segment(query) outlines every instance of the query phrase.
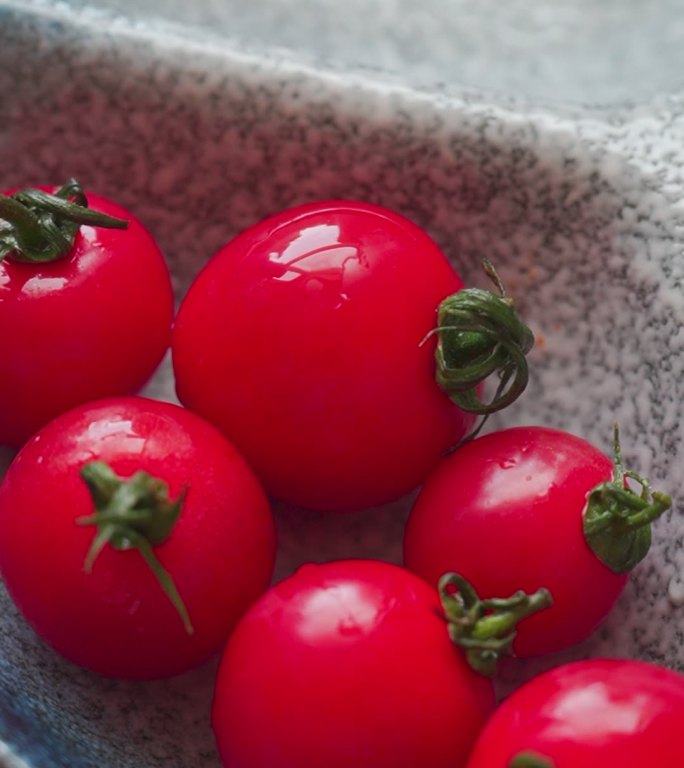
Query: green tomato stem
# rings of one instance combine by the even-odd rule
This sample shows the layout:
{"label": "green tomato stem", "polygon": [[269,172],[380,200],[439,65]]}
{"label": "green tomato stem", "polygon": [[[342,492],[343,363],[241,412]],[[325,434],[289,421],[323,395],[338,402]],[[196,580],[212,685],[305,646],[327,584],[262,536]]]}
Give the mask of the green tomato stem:
{"label": "green tomato stem", "polygon": [[554,763],[550,760],[533,751],[526,751],[516,754],[509,763],[509,768],[554,768]]}
{"label": "green tomato stem", "polygon": [[[529,378],[526,355],[534,345],[534,334],[520,319],[505,291],[502,283],[492,264],[486,258],[482,263],[486,274],[494,283],[500,295],[478,288],[464,289],[445,298],[439,306],[437,328],[428,335],[438,334],[438,341],[435,352],[437,383],[462,410],[480,415],[487,416],[509,405],[523,393]],[[493,374],[497,374],[500,379],[496,392],[490,402],[486,403],[479,398],[478,386]]]}
{"label": "green tomato stem", "polygon": [[136,549],[143,558],[179,615],[188,634],[193,634],[194,630],[186,607],[171,575],[163,566],[155,554],[153,547],[163,543],[170,535],[180,514],[186,491],[182,491],[175,501],[169,500],[167,484],[141,470],[128,479],[120,478],[105,462],[93,461],[82,466],[81,475],[89,490],[95,507],[95,514],[76,519],[77,524],[83,526],[94,525],[97,531],[84,562],[85,572],[91,572],[99,555],[107,544],[118,550]]}
{"label": "green tomato stem", "polygon": [[480,599],[472,585],[458,573],[446,573],[439,581],[438,589],[451,641],[465,649],[467,659],[472,668],[486,676],[494,675],[499,657],[513,654],[512,645],[516,635],[517,624],[527,617],[551,605],[553,601],[549,591],[543,587],[530,595],[520,590],[508,598]]}
{"label": "green tomato stem", "polygon": [[[583,532],[588,545],[600,560],[615,573],[623,574],[633,570],[649,551],[652,536],[651,524],[672,506],[671,498],[667,494],[657,491],[651,491],[649,481],[632,470],[625,469],[622,457],[618,425],[614,424],[613,442],[614,462],[612,481],[601,483],[589,492],[583,518]],[[640,485],[642,491],[638,494],[626,484],[629,478]]]}
{"label": "green tomato stem", "polygon": [[81,185],[74,179],[70,179],[56,193],[51,194],[35,189],[29,189],[17,192],[10,196],[0,194],[0,260],[8,256],[17,261],[36,263],[50,262],[66,256],[71,251],[80,225],[85,224],[101,227],[125,229],[129,222],[90,209]]}

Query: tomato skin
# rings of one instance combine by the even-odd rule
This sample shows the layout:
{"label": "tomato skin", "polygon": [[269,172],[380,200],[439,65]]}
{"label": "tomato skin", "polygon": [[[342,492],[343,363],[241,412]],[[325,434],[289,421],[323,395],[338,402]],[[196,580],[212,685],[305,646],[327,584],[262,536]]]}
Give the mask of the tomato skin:
{"label": "tomato skin", "polygon": [[129,221],[127,231],[82,225],[69,256],[45,264],[29,264],[8,258],[0,262],[0,326],[13,329],[0,337],[0,444],[17,448],[51,419],[74,406],[98,398],[136,393],[156,369],[169,345],[173,312],[173,292],[165,260],[149,232],[127,211],[107,199],[88,193],[89,208]]}
{"label": "tomato skin", "polygon": [[479,737],[468,764],[468,768],[509,768],[510,759],[520,751],[531,750],[550,760],[554,768],[608,768],[644,768],[648,766],[677,766],[684,765],[684,677],[676,672],[640,661],[610,659],[591,659],[560,666],[535,678],[520,688],[501,704]]}
{"label": "tomato skin", "polygon": [[492,683],[469,668],[461,651],[450,642],[436,592],[408,571],[387,563],[356,560],[305,566],[261,597],[244,616],[226,647],[217,677],[212,720],[223,765],[244,768],[381,768],[457,768],[463,766],[478,732],[495,707]]}
{"label": "tomato skin", "polygon": [[485,435],[462,446],[444,461],[426,481],[409,516],[404,538],[404,559],[407,567],[433,584],[446,572],[456,571],[469,580],[481,597],[506,597],[520,589],[529,593],[546,586],[555,604],[522,622],[512,648],[521,658],[557,651],[582,641],[599,625],[619,596],[629,576],[616,574],[600,561],[584,540],[582,522],[587,493],[600,483],[612,479],[613,463],[585,440],[557,430],[534,426],[512,428]]}
{"label": "tomato skin", "polygon": [[[52,421],[28,442],[13,461],[0,487],[0,571],[17,606],[39,635],[69,660],[106,676],[141,679],[171,676],[201,663],[219,650],[242,612],[268,586],[275,557],[275,531],[267,498],[245,461],[216,429],[180,406],[139,398],[113,398],[79,407]],[[93,527],[76,526],[75,519],[92,514],[93,502],[79,471],[85,463],[98,459],[107,462],[116,473],[126,478],[141,469],[167,482],[172,500],[187,486],[187,494],[178,520],[169,537],[153,551],[172,576],[189,613],[195,632],[188,636],[179,615],[139,553],[133,550],[119,551],[107,544],[97,558],[90,574],[84,571],[85,558],[96,532]]]}
{"label": "tomato skin", "polygon": [[437,386],[434,379],[434,337],[420,345],[426,334],[436,326],[439,301],[464,286],[435,243],[418,227],[392,211],[359,202],[327,201],[294,208],[262,221],[223,247],[198,276],[183,301],[175,324],[172,347],[178,397],[186,405],[217,425],[243,452],[272,495],[301,507],[328,510],[350,510],[382,504],[415,489],[443,452],[472,426],[474,418],[461,412]]}

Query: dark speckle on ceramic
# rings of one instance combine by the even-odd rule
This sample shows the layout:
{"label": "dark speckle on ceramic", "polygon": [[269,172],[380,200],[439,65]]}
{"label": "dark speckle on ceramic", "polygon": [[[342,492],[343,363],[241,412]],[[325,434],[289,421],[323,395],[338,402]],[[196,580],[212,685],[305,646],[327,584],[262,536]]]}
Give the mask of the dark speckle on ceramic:
{"label": "dark speckle on ceramic", "polygon": [[[56,0],[0,0],[0,187],[60,181],[71,175],[134,211],[152,230],[169,259],[178,296],[219,245],[260,217],[300,202],[328,197],[358,198],[397,209],[430,231],[469,282],[485,285],[480,259],[490,257],[537,336],[530,389],[516,405],[487,426],[540,422],[574,431],[610,452],[612,422],[620,421],[625,458],[675,499],[673,510],[656,525],[652,553],[637,569],[610,619],[586,645],[560,657],[506,667],[503,689],[562,658],[601,654],[638,656],[684,670],[684,560],[680,474],[684,452],[681,394],[684,366],[684,89],[679,87],[684,55],[684,10],[675,0],[644,3],[541,2],[473,3],[432,0],[420,9],[405,0],[382,0],[376,19],[363,4],[305,0],[284,14],[277,0],[245,3],[110,0],[95,7]],[[27,768],[218,768],[208,717],[213,681],[213,664],[172,681],[141,685],[97,679],[54,656],[22,622],[4,592],[0,592],[0,740],[0,765]],[[399,561],[402,528],[410,498],[389,507],[346,516],[328,516],[277,507],[281,544],[276,578],[284,576],[304,560],[365,555]],[[156,397],[174,399],[168,360],[148,391]]]}

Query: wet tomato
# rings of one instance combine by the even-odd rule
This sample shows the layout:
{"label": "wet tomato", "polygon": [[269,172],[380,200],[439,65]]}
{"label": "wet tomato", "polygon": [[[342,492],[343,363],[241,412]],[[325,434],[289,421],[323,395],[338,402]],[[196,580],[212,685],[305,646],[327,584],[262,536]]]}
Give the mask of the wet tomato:
{"label": "wet tomato", "polygon": [[0,572],[15,603],[39,635],[69,660],[106,676],[130,678],[157,678],[179,673],[202,662],[220,649],[242,612],[268,586],[275,556],[275,528],[265,494],[242,457],[215,428],[179,406],[140,398],[113,398],[78,407],[55,419],[30,439],[16,456],[0,486]]}
{"label": "wet tomato", "polygon": [[495,705],[491,681],[470,669],[461,650],[451,643],[436,590],[412,574],[396,566],[376,561],[342,561],[318,565],[306,565],[261,597],[244,616],[227,645],[218,673],[213,709],[213,726],[223,764],[243,768],[420,768],[458,768],[464,765],[474,740]]}
{"label": "wet tomato", "polygon": [[[491,354],[492,322],[478,335],[476,322],[468,315],[466,382],[454,374],[450,343],[429,333],[439,325],[454,327],[446,300],[465,293],[462,282],[435,243],[416,225],[392,211],[360,202],[328,201],[293,208],[254,225],[221,249],[198,276],[183,301],[175,325],[172,348],[178,395],[183,403],[217,425],[243,452],[272,495],[299,506],[327,510],[359,509],[391,501],[416,487],[446,449],[458,441],[473,424],[472,412],[484,412],[473,394],[492,361],[505,369],[514,333]],[[446,391],[460,386],[453,403]],[[532,344],[526,328],[521,346]],[[438,386],[435,380],[435,354],[438,360]],[[458,400],[465,388],[471,399]],[[507,313],[509,304],[496,299]],[[450,340],[463,341],[455,331]]]}
{"label": "wet tomato", "polygon": [[[605,617],[623,590],[629,571],[646,555],[650,542],[650,523],[670,506],[669,497],[654,491],[652,499],[646,480],[623,468],[616,431],[614,462],[588,442],[566,432],[537,426],[512,428],[482,436],[466,444],[445,459],[425,483],[409,516],[404,539],[405,566],[435,585],[445,572],[456,571],[464,576],[480,594],[505,596],[521,589],[527,592],[547,588],[553,599],[553,606],[524,622],[512,647],[518,656],[528,656],[560,650],[586,638]],[[641,494],[625,486],[629,479],[643,485]]]}
{"label": "wet tomato", "polygon": [[601,768],[607,767],[634,768],[665,765],[674,766],[684,765],[684,743],[680,737],[684,726],[684,676],[673,671],[639,661],[592,659],[560,666],[535,678],[521,687],[501,704],[480,735],[467,766],[473,768]]}
{"label": "wet tomato", "polygon": [[166,262],[151,235],[136,218],[115,203],[94,194],[86,193],[72,180],[50,197],[42,190],[20,193],[18,198],[0,195],[0,326],[11,331],[0,336],[0,444],[16,448],[52,418],[74,406],[100,397],[135,394],[155,371],[169,345],[173,310],[173,294]]}

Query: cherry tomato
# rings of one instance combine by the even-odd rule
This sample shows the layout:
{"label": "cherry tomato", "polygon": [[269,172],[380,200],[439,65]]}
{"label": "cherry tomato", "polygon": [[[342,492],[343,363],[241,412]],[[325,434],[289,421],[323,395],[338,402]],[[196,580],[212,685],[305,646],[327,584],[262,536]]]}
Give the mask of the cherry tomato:
{"label": "cherry tomato", "polygon": [[434,242],[419,228],[396,213],[362,202],[327,201],[298,207],[262,221],[223,247],[199,275],[182,301],[171,345],[179,400],[218,426],[243,452],[272,495],[302,507],[329,510],[348,510],[378,505],[402,496],[418,485],[446,449],[458,441],[473,424],[473,415],[459,410],[435,381],[435,337],[425,338],[437,326],[439,302],[463,288],[463,283]]}
{"label": "cherry tomato", "polygon": [[[426,481],[409,516],[404,539],[405,566],[434,584],[447,571],[458,571],[480,594],[503,596],[521,589],[528,593],[545,586],[553,597],[553,606],[524,622],[512,647],[522,657],[560,650],[584,640],[607,614],[622,591],[631,568],[646,554],[650,540],[649,522],[669,507],[669,498],[656,492],[651,502],[646,483],[642,496],[625,487],[626,478],[640,479],[622,467],[617,437],[615,463],[585,440],[562,431],[540,427],[519,427],[495,432],[466,443],[445,460]],[[599,529],[587,536],[590,524]]]}
{"label": "cherry tomato", "polygon": [[[76,195],[82,200],[87,198],[88,208],[71,203],[74,209],[80,208],[85,222],[94,211],[128,222],[126,230],[85,223],[68,231],[73,243],[64,253],[50,252],[47,239],[44,251],[39,229],[36,252],[23,255],[11,247],[17,238],[9,226],[0,229],[0,270],[0,325],[7,330],[0,338],[0,444],[18,447],[36,430],[67,409],[95,398],[136,393],[155,370],[169,345],[173,310],[173,292],[164,258],[147,229],[127,211],[106,199],[89,193],[84,197],[79,185],[69,182],[61,201]],[[23,215],[5,197],[0,199],[0,220]],[[35,208],[44,217],[51,215],[39,206]],[[73,222],[62,222],[67,229]]]}
{"label": "cherry tomato", "polygon": [[113,398],[78,407],[52,421],[29,440],[14,459],[0,487],[0,571],[17,606],[38,634],[69,660],[109,677],[156,678],[177,674],[203,661],[220,649],[240,615],[269,584],[275,553],[274,525],[266,496],[243,458],[213,426],[176,405],[139,398]]}
{"label": "cherry tomato", "polygon": [[667,669],[639,661],[592,659],[560,666],[535,678],[520,688],[501,704],[480,735],[468,764],[468,768],[575,768],[580,765],[584,768],[644,768],[648,766],[684,766],[684,743],[681,737],[684,726],[684,676]]}
{"label": "cherry tomato", "polygon": [[412,574],[394,565],[375,561],[340,561],[319,565],[306,565],[261,597],[244,616],[228,643],[218,672],[213,709],[213,725],[223,764],[243,768],[398,768],[457,768],[464,765],[476,736],[495,705],[492,683],[469,667],[462,652],[451,643],[436,591]]}

